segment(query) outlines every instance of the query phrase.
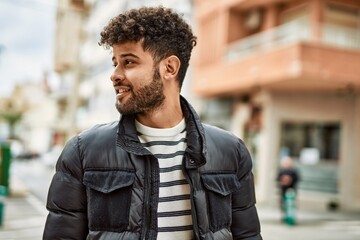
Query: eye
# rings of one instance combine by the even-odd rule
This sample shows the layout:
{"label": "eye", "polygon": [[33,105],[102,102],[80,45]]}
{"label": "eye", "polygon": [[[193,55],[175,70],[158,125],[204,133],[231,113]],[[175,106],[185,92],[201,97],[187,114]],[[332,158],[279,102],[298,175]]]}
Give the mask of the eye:
{"label": "eye", "polygon": [[117,63],[114,63],[112,65],[115,69],[117,65]]}
{"label": "eye", "polygon": [[125,65],[130,65],[134,64],[134,61],[130,60],[125,60]]}

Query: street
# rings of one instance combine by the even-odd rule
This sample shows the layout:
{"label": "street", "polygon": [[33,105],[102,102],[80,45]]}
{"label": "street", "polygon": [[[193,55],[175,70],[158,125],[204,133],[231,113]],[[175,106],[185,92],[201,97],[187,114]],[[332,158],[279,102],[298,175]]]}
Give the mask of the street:
{"label": "street", "polygon": [[11,163],[10,174],[10,188],[12,191],[11,195],[4,200],[4,219],[3,224],[0,228],[0,239],[9,240],[36,240],[41,239],[47,214],[45,206],[50,181],[55,171],[41,163],[39,159],[23,160],[13,159]]}
{"label": "street", "polygon": [[31,193],[43,203],[45,204],[46,202],[48,190],[52,177],[55,171],[54,168],[46,166],[37,158],[26,160],[18,160],[16,159],[12,161],[11,166],[10,176],[14,178],[19,180],[24,183]]}

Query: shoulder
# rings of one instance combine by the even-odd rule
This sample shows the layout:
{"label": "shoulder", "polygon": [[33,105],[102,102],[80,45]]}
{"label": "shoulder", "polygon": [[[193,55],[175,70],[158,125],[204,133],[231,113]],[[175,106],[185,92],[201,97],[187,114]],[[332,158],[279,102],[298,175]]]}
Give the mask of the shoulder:
{"label": "shoulder", "polygon": [[112,132],[116,132],[118,128],[118,122],[116,121],[108,123],[94,125],[94,126],[79,133],[79,138],[84,139],[88,138],[92,138],[101,135],[106,135]]}
{"label": "shoulder", "polygon": [[218,146],[218,145],[231,148],[236,147],[240,147],[240,145],[244,145],[243,141],[236,136],[232,133],[221,128],[206,124],[203,124],[205,134],[206,142],[210,145],[214,144],[212,145]]}
{"label": "shoulder", "polygon": [[[207,151],[208,159],[213,159],[213,161],[221,162],[223,165],[228,164],[233,165],[234,163],[237,167],[237,169],[240,169],[245,172],[251,170],[252,166],[252,159],[250,154],[244,142],[239,138],[230,132],[214,126],[203,124],[206,139]],[[221,161],[217,160],[221,159]],[[243,173],[239,174],[242,175]]]}
{"label": "shoulder", "polygon": [[[73,171],[69,169],[82,169],[82,161],[87,153],[91,153],[98,152],[99,150],[111,145],[111,143],[115,145],[116,134],[117,130],[118,122],[111,122],[113,123],[102,124],[96,125],[88,129],[81,132],[77,135],[69,139],[65,145],[63,150],[59,158],[57,166],[58,166],[58,169],[62,169],[62,171]],[[81,175],[78,173],[76,174],[72,173],[72,175]]]}
{"label": "shoulder", "polygon": [[94,147],[99,144],[104,146],[112,140],[110,139],[115,139],[117,130],[118,122],[111,122],[113,123],[99,124],[94,126],[81,132],[77,135],[68,140],[64,148],[63,152],[73,154],[78,151],[78,155],[82,155],[81,153],[86,149],[95,149]]}
{"label": "shoulder", "polygon": [[237,137],[233,134],[230,132],[215,126],[210,125],[202,123],[203,126],[205,131],[205,134],[207,138],[209,137],[211,138],[216,137],[220,137],[224,139],[225,140],[232,141],[236,141]]}
{"label": "shoulder", "polygon": [[101,143],[106,140],[116,138],[116,135],[118,127],[118,122],[113,122],[109,123],[103,124],[94,125],[94,126],[79,133],[77,137],[80,145],[85,146],[89,144],[97,143]]}

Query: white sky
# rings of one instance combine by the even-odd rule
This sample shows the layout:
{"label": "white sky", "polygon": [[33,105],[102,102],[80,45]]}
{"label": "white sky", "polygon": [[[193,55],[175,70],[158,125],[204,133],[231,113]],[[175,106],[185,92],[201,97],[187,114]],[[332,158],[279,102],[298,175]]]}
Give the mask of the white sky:
{"label": "white sky", "polygon": [[36,82],[41,81],[44,72],[48,70],[51,79],[53,64],[53,50],[55,29],[56,9],[57,0],[0,0],[0,44],[1,48],[0,57],[0,97],[9,96],[16,83],[25,83],[29,81]]}

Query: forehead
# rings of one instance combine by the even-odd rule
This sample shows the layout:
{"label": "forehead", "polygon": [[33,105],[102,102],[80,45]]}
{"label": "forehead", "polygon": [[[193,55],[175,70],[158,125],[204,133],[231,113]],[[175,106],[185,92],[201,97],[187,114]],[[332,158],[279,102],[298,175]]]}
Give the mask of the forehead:
{"label": "forehead", "polygon": [[152,59],[150,52],[146,51],[144,51],[141,40],[137,42],[133,41],[127,41],[127,42],[116,44],[115,43],[112,47],[113,58],[119,58],[133,55],[139,58],[145,58],[150,56]]}

